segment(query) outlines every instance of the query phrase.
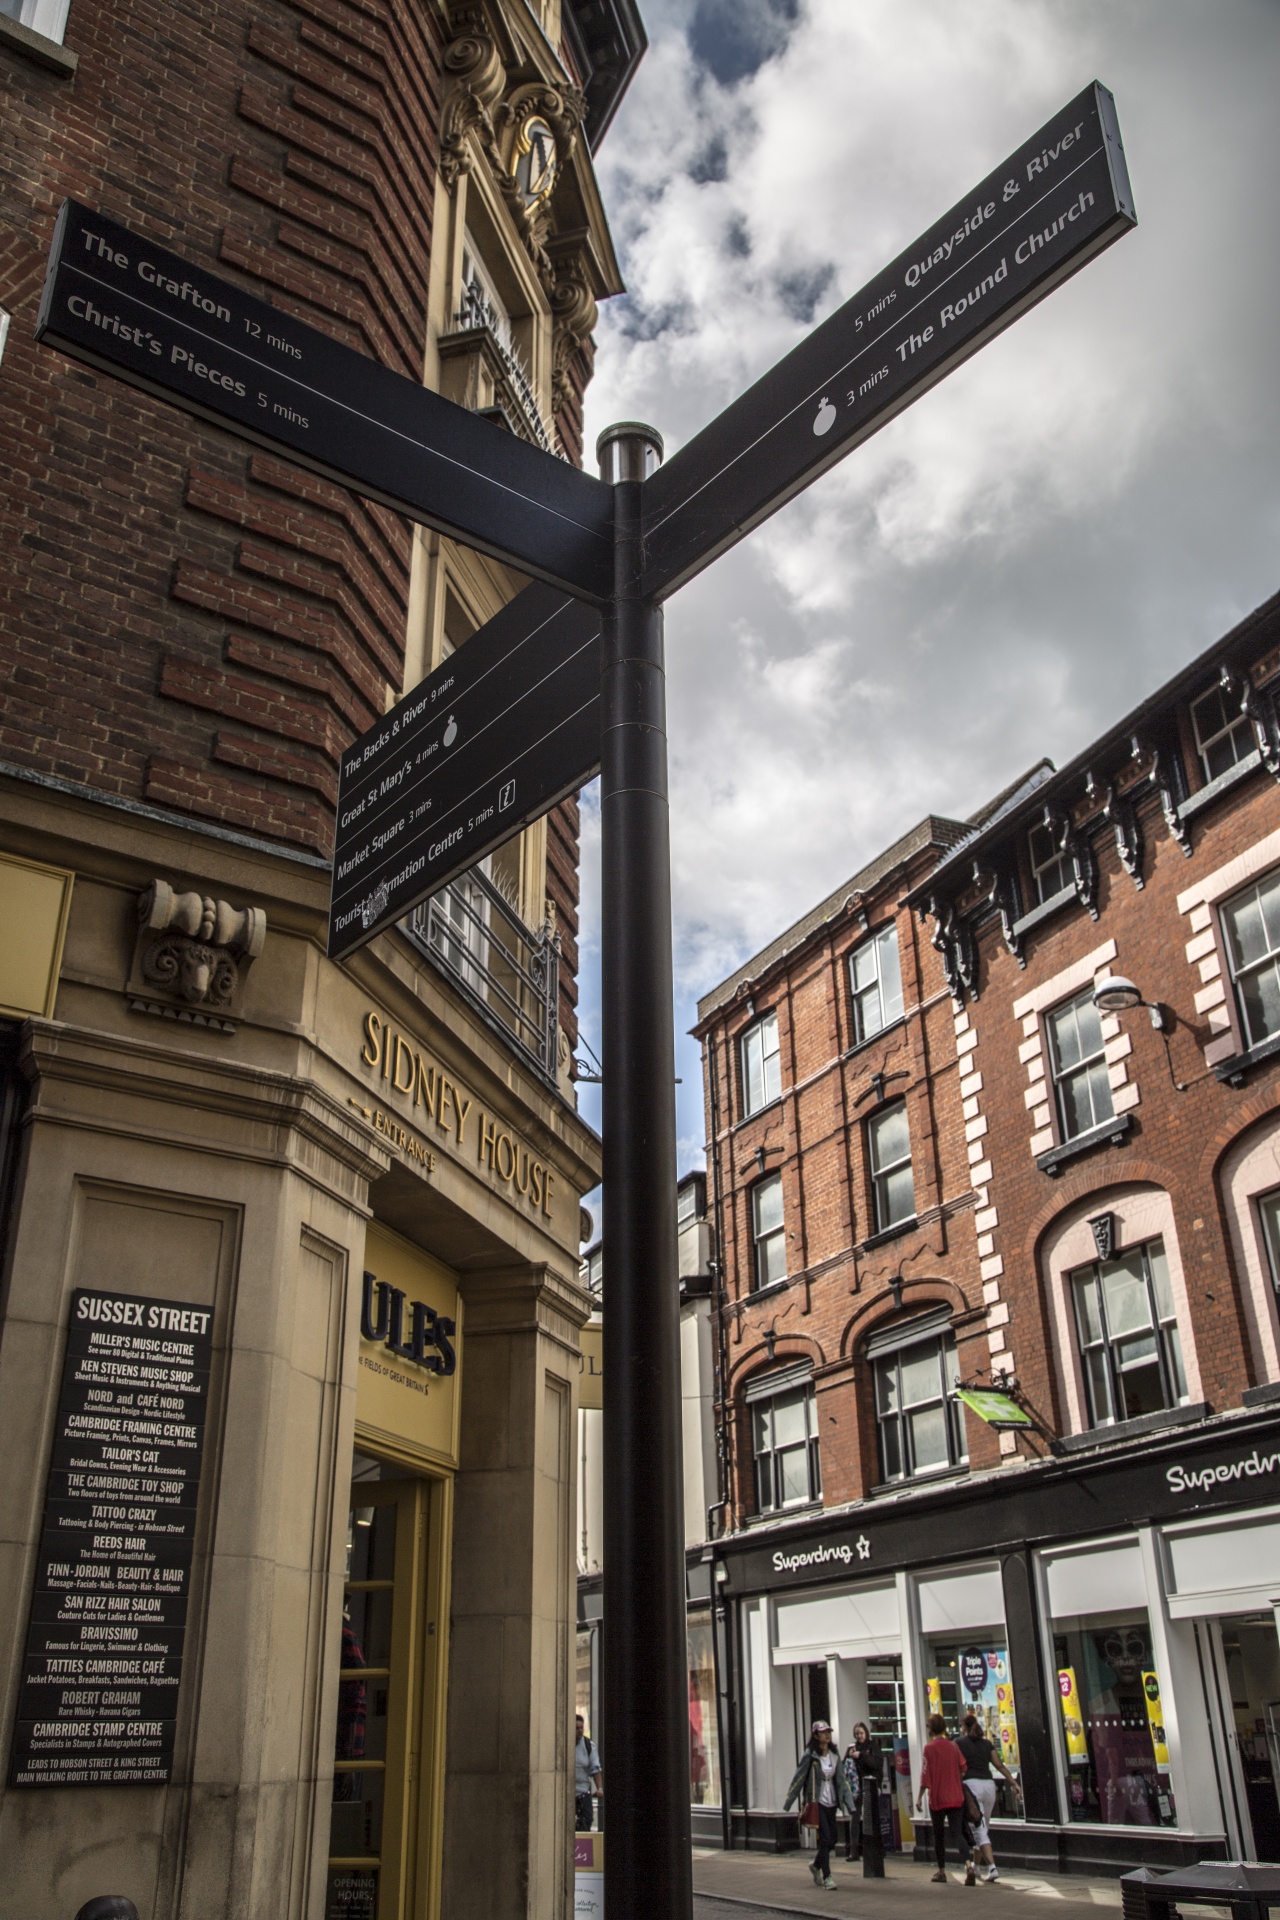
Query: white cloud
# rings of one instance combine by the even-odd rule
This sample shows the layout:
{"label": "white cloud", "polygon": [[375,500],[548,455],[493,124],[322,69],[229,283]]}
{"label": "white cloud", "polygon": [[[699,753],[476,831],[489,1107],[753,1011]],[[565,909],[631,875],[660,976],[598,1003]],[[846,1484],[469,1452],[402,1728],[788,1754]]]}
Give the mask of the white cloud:
{"label": "white cloud", "polygon": [[[647,417],[675,449],[1096,75],[1115,90],[1141,225],[672,600],[668,607],[678,1027],[689,1026],[696,998],[927,810],[964,814],[1045,752],[1064,758],[1276,587],[1280,491],[1280,395],[1274,373],[1274,317],[1280,306],[1276,11],[1262,0],[970,0],[807,0],[776,55],[734,85],[722,85],[688,51],[692,5],[649,0],[651,50],[598,158],[630,293],[602,313],[590,425]],[[682,1157],[702,1135],[696,1048],[680,1052]],[[586,876],[584,1011],[594,1019],[598,884]]]}

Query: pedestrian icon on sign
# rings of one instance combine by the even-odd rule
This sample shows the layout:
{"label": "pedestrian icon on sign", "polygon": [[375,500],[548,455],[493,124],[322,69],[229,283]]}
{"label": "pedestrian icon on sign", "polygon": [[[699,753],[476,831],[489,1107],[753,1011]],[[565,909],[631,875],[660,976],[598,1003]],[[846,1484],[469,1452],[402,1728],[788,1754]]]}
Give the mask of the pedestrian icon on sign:
{"label": "pedestrian icon on sign", "polygon": [[503,785],[500,791],[498,802],[499,811],[507,810],[514,804],[516,781],[512,779]]}

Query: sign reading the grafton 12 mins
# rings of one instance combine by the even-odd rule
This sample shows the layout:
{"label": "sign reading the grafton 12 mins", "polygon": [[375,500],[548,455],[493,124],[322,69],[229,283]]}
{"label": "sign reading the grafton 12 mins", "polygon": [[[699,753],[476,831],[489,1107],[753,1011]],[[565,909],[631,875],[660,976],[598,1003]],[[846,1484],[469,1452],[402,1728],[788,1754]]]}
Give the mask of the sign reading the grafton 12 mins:
{"label": "sign reading the grafton 12 mins", "polygon": [[165,1784],[170,1776],[208,1398],[212,1312],[206,1305],[79,1289],[73,1297],[10,1771],[11,1786]]}
{"label": "sign reading the grafton 12 mins", "polygon": [[37,325],[37,337],[250,439],[264,443],[348,486],[587,599],[604,599],[612,587],[611,491],[602,482],[481,417],[82,205],[68,200],[59,215]]}
{"label": "sign reading the grafton 12 mins", "polygon": [[540,583],[530,586],[348,749],[341,762],[329,931],[329,954],[341,959],[510,837],[515,831],[594,776],[600,757],[600,620],[590,607]]}
{"label": "sign reading the grafton 12 mins", "polygon": [[1095,82],[645,482],[646,594],[668,595],[900,411],[1136,222],[1113,98]]}

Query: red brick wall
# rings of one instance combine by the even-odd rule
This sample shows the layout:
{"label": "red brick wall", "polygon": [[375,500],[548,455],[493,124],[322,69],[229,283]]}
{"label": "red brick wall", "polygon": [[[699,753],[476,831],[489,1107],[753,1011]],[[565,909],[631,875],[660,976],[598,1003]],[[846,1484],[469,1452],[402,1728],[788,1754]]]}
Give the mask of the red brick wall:
{"label": "red brick wall", "polygon": [[[1204,1398],[1216,1412],[1239,1405],[1243,1390],[1256,1382],[1242,1308],[1244,1276],[1237,1273],[1217,1171],[1227,1148],[1253,1123],[1276,1109],[1280,1067],[1257,1066],[1239,1090],[1223,1084],[1205,1064],[1202,1048],[1214,1038],[1194,999],[1204,986],[1199,970],[1184,957],[1192,931],[1176,895],[1280,828],[1280,795],[1274,778],[1261,771],[1194,821],[1189,859],[1164,829],[1157,805],[1148,805],[1141,815],[1148,847],[1139,891],[1110,846],[1099,848],[1098,920],[1072,905],[1027,941],[1025,971],[996,937],[981,939],[981,994],[971,1013],[984,1080],[983,1107],[990,1123],[991,1199],[1000,1214],[993,1241],[1006,1269],[1000,1283],[1011,1308],[1008,1341],[1021,1382],[1049,1425],[1060,1431],[1067,1425],[1062,1379],[1054,1362],[1050,1307],[1041,1255],[1046,1235],[1066,1211],[1086,1200],[1105,1212],[1109,1190],[1137,1181],[1168,1193],[1186,1279],[1190,1325],[1182,1327],[1183,1346],[1195,1346]],[[1024,1098],[1029,1078],[1017,1051],[1025,1036],[1011,1013],[1014,1000],[1111,940],[1118,946],[1112,967],[1173,1010],[1177,1023],[1167,1047],[1142,1008],[1121,1016],[1122,1032],[1133,1044],[1125,1065],[1140,1094],[1128,1140],[1069,1162],[1055,1180],[1038,1170],[1029,1144],[1032,1128]]]}
{"label": "red brick wall", "polygon": [[[744,993],[712,1017],[704,1036],[704,1068],[713,1177],[718,1183],[730,1414],[731,1518],[738,1520],[753,1507],[751,1445],[740,1391],[754,1375],[803,1357],[813,1361],[825,1505],[860,1497],[879,1478],[874,1419],[860,1353],[868,1333],[898,1314],[946,1302],[953,1310],[964,1373],[973,1372],[972,1337],[982,1326],[971,1182],[958,1092],[952,1006],[928,932],[898,903],[909,885],[928,871],[928,856],[911,871],[900,869],[861,903],[873,932],[896,917],[907,1019],[862,1046],[853,1046],[848,957],[866,936],[855,912],[841,913],[753,986],[754,1015]],[[883,1099],[907,1099],[918,1225],[878,1246],[863,1244],[875,1234],[864,1121],[879,1106],[872,1079],[884,1073]],[[750,1188],[761,1175],[760,1148],[766,1173],[782,1170],[789,1287],[754,1299]],[[779,1102],[743,1121],[738,1045],[743,1032],[770,1007],[778,1012],[783,1093]],[[971,1452],[985,1460],[983,1437],[970,1435]]]}
{"label": "red brick wall", "polygon": [[[328,854],[339,753],[402,686],[410,539],[403,519],[35,343],[33,330],[53,221],[65,195],[84,200],[411,378],[421,375],[439,126],[441,54],[431,9],[364,0],[73,0],[66,44],[80,57],[75,77],[54,76],[0,47],[8,113],[0,170],[0,302],[14,314],[0,379],[6,545],[0,580],[6,698],[0,717],[0,760]],[[576,1040],[577,811],[558,808],[549,833],[549,882],[563,936],[562,1021]],[[580,446],[581,396],[591,371],[590,347],[573,355],[560,427],[569,445]]]}
{"label": "red brick wall", "polygon": [[[1016,1380],[1051,1433],[1076,1429],[1066,1385],[1075,1345],[1069,1316],[1060,1354],[1054,1305],[1064,1276],[1049,1270],[1045,1244],[1074,1220],[1093,1258],[1086,1218],[1135,1198],[1170,1210],[1165,1249],[1181,1257],[1186,1309],[1178,1314],[1184,1353],[1199,1364],[1189,1397],[1218,1413],[1236,1407],[1260,1373],[1245,1314],[1247,1275],[1237,1269],[1222,1178],[1224,1156],[1280,1113],[1280,1062],[1259,1061],[1236,1088],[1219,1080],[1204,1051],[1233,1052],[1213,1023],[1214,959],[1183,895],[1275,834],[1265,866],[1280,866],[1280,786],[1262,766],[1193,814],[1184,853],[1148,783],[1136,782],[1143,852],[1135,883],[1099,810],[1111,776],[1100,761],[1092,784],[1081,774],[1052,796],[1085,822],[1098,867],[1095,918],[1074,898],[1024,937],[1021,966],[993,917],[981,920],[982,882],[969,886],[973,857],[960,870],[960,906],[977,914],[977,997],[955,1004],[926,933],[901,902],[943,855],[937,848],[861,903],[875,928],[896,908],[908,1020],[881,1038],[850,1052],[848,954],[864,935],[848,912],[834,917],[753,981],[754,1015],[744,988],[703,1027],[708,1128],[719,1195],[733,1519],[752,1508],[752,1457],[740,1389],[757,1373],[804,1356],[814,1366],[825,1505],[863,1497],[878,1479],[874,1409],[861,1347],[867,1332],[900,1312],[944,1302],[951,1307],[964,1379]],[[1127,975],[1177,1018],[1167,1044],[1142,1008],[1120,1016],[1113,1040],[1116,1105],[1128,1114],[1128,1136],[1066,1160],[1055,1177],[1036,1164],[1047,1145],[1029,1057],[1042,1042],[1042,1018],[1073,966],[1091,990],[1094,960],[1110,941],[1117,950],[1104,967]],[[908,1101],[919,1226],[879,1247],[865,1247],[872,1213],[862,1125],[874,1072],[903,1075],[883,1089]],[[758,1300],[752,1293],[749,1194],[765,1148],[764,1169],[783,1171],[789,1285]],[[767,1007],[779,1012],[783,1098],[758,1116],[742,1121],[737,1040]],[[1241,675],[1249,665],[1264,711],[1280,659],[1280,605],[1268,605],[1223,646]],[[982,1470],[1045,1450],[1042,1437],[1003,1439],[967,1415],[971,1468]],[[1154,735],[1180,739],[1191,788],[1201,785],[1184,688],[1147,718]],[[1020,863],[1026,897],[1026,822],[974,856],[983,874]],[[1190,697],[1214,682],[1218,662],[1208,661]],[[1015,1003],[1040,991],[1044,1005],[1015,1014]]]}
{"label": "red brick wall", "polygon": [[67,36],[81,63],[71,81],[4,54],[12,113],[0,180],[0,299],[15,312],[1,382],[9,519],[19,530],[15,564],[0,574],[11,695],[0,725],[0,754],[13,762],[327,852],[339,751],[353,733],[371,723],[401,680],[409,543],[402,520],[33,343],[41,267],[60,199],[77,196],[410,376],[421,369],[438,125],[439,52],[425,11],[343,0],[257,0],[257,4],[75,4]]}

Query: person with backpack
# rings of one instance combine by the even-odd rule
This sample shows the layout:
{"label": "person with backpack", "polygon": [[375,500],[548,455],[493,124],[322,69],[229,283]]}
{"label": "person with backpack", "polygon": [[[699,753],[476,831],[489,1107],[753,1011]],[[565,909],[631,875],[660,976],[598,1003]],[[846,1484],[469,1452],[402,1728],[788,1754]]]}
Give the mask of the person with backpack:
{"label": "person with backpack", "polygon": [[826,1721],[814,1720],[809,1742],[802,1753],[784,1802],[784,1813],[799,1799],[801,1809],[800,1824],[817,1828],[817,1851],[810,1869],[816,1885],[835,1891],[837,1884],[830,1872],[830,1856],[837,1839],[837,1811],[853,1813],[853,1803],[848,1781],[833,1741],[833,1731]]}
{"label": "person with backpack", "polygon": [[964,1717],[962,1733],[955,1743],[966,1765],[964,1784],[976,1803],[981,1817],[976,1823],[971,1823],[975,1865],[983,1882],[993,1884],[1000,1878],[995,1863],[989,1823],[995,1805],[997,1789],[992,1773],[992,1767],[1007,1781],[1017,1797],[1021,1800],[1021,1787],[1001,1758],[997,1745],[985,1736],[977,1716],[971,1712]]}
{"label": "person with backpack", "polygon": [[936,1867],[932,1880],[941,1883],[946,1883],[945,1858],[946,1837],[949,1830],[966,1866],[965,1885],[976,1884],[976,1875],[963,1829],[965,1796],[964,1785],[966,1763],[955,1742],[946,1736],[946,1724],[941,1714],[933,1714],[928,1721],[929,1741],[924,1748],[916,1810],[921,1810],[925,1793],[929,1795],[929,1811],[933,1829]]}

